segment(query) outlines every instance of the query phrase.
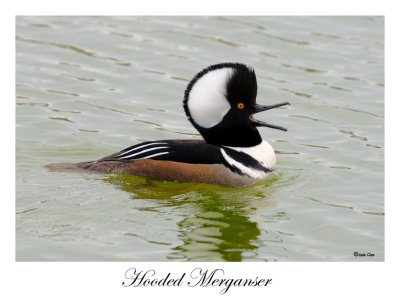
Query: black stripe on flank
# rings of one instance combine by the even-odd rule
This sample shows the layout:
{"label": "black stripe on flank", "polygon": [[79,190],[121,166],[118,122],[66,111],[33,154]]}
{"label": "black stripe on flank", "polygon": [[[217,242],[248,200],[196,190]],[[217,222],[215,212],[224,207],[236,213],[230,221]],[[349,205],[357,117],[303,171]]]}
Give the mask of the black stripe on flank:
{"label": "black stripe on flank", "polygon": [[245,176],[250,177],[249,175],[245,174],[242,170],[235,166],[230,164],[226,161],[222,155],[221,154],[222,158],[222,161],[224,166],[228,168],[228,169],[234,173],[238,174],[242,176]]}
{"label": "black stripe on flank", "polygon": [[[226,154],[234,160],[244,165],[245,166],[255,170],[257,170],[265,172],[271,172],[272,170],[264,166],[258,161],[251,156],[243,152],[237,151],[226,147],[222,147]],[[229,165],[228,161],[226,163]]]}

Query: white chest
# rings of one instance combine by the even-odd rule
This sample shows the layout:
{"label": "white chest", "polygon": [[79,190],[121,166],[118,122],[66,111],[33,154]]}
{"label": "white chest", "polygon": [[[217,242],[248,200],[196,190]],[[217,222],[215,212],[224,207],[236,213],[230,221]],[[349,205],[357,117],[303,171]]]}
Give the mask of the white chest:
{"label": "white chest", "polygon": [[[273,148],[268,142],[263,140],[259,145],[252,147],[228,147],[236,151],[245,153],[249,155],[256,160],[263,166],[271,170],[275,169],[276,163],[276,156]],[[221,150],[224,157],[232,166],[239,168],[242,172],[251,177],[257,179],[262,179],[266,177],[268,173],[260,170],[256,170],[245,165],[235,160],[227,155],[225,151]]]}

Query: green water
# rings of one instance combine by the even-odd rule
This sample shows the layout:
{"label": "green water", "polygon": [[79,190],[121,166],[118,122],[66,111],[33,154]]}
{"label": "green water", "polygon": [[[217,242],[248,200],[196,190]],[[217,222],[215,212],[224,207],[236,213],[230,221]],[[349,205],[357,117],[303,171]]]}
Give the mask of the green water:
{"label": "green water", "polygon": [[[384,261],[384,19],[379,17],[16,17],[16,260],[22,261]],[[258,99],[264,103],[291,102],[291,107],[267,112],[259,116],[261,120],[288,128],[289,132],[260,128],[263,138],[269,141],[277,152],[278,169],[270,178],[251,187],[241,189],[200,184],[148,181],[139,177],[47,172],[43,167],[47,163],[85,161],[100,158],[141,141],[163,139],[201,138],[185,117],[182,106],[183,93],[189,80],[207,65],[228,61],[243,62],[255,67],[259,88]],[[354,252],[373,253],[375,257],[353,257]]]}

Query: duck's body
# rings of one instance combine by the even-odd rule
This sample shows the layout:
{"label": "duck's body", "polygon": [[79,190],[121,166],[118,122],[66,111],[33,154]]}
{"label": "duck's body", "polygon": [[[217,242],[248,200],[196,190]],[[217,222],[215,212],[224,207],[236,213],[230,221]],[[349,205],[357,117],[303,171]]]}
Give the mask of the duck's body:
{"label": "duck's body", "polygon": [[189,84],[185,93],[184,108],[189,119],[194,126],[202,135],[205,140],[165,140],[146,142],[129,147],[119,152],[95,161],[72,164],[54,164],[47,167],[53,171],[71,171],[84,170],[104,173],[129,174],[148,178],[184,182],[196,182],[232,186],[245,186],[266,178],[275,167],[276,163],[275,153],[271,145],[266,141],[262,140],[256,126],[266,126],[285,130],[284,128],[270,125],[259,121],[254,118],[254,113],[288,104],[284,103],[268,107],[260,106],[255,103],[257,87],[254,71],[245,65],[236,63],[225,63],[208,67],[196,75]]}

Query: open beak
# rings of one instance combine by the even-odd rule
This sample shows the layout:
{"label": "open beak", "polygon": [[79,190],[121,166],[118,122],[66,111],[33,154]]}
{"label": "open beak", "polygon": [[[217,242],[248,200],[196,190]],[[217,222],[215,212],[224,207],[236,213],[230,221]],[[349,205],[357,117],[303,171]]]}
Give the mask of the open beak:
{"label": "open beak", "polygon": [[271,109],[277,108],[283,106],[290,105],[290,103],[288,102],[282,102],[284,103],[280,103],[272,105],[267,106],[261,105],[256,104],[254,109],[254,113],[250,115],[249,120],[257,126],[262,126],[277,129],[284,131],[287,131],[287,129],[283,127],[269,124],[259,120],[254,117],[254,114],[257,113]]}

